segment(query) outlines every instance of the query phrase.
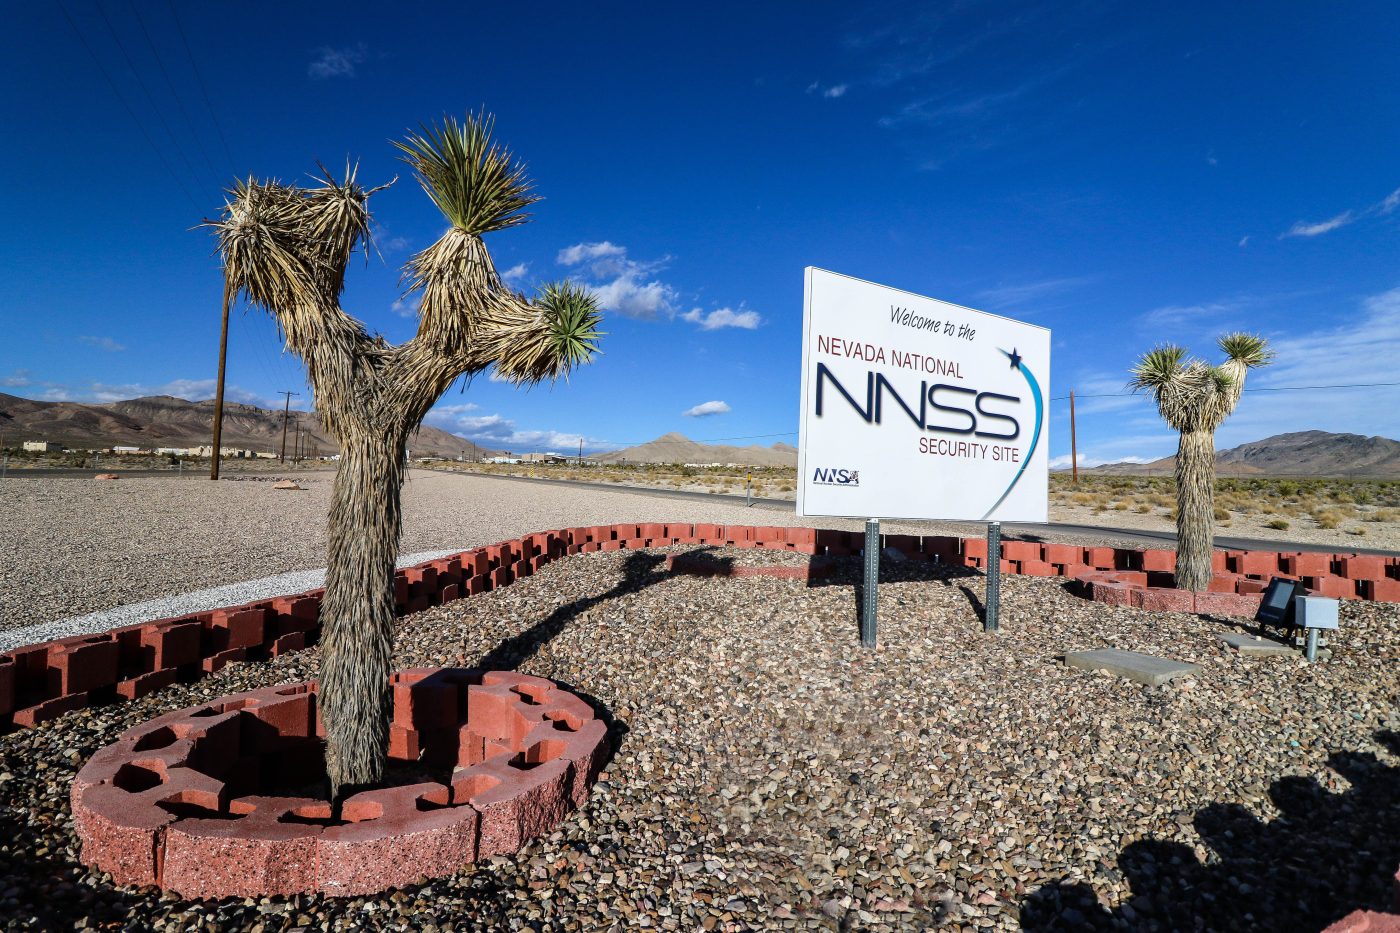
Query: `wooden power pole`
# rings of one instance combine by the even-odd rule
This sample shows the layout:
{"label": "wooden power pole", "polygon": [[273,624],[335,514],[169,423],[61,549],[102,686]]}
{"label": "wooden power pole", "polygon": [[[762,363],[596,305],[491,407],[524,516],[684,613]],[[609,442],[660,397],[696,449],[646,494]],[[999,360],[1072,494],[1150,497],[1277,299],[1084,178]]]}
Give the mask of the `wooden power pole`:
{"label": "wooden power pole", "polygon": [[221,334],[213,427],[210,480],[218,480],[221,460],[221,432],[222,424],[229,314],[233,292],[226,283],[223,298]]}
{"label": "wooden power pole", "polygon": [[1072,453],[1072,482],[1077,487],[1078,481],[1077,442],[1075,411],[1075,397],[1074,392],[1072,389],[1069,394],[1070,408],[1070,418]]}
{"label": "wooden power pole", "polygon": [[285,390],[279,393],[285,395],[283,427],[281,445],[279,456],[279,462],[285,463],[285,452],[289,414],[290,397],[300,394]]}

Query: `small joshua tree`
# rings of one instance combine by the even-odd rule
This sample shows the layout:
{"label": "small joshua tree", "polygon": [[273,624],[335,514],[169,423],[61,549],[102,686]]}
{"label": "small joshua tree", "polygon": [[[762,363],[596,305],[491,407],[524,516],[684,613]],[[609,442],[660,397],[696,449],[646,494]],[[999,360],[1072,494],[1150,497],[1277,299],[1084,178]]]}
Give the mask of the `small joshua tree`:
{"label": "small joshua tree", "polygon": [[399,543],[407,438],[454,379],[493,367],[497,374],[519,385],[554,379],[590,360],[596,349],[598,309],[590,294],[567,283],[547,284],[533,301],[502,285],[482,236],[527,222],[526,208],[536,200],[523,165],[491,139],[493,119],[485,113],[424,128],[396,145],[451,226],[434,244],[409,259],[403,273],[409,292],[420,294],[418,334],[395,347],[340,309],[345,270],[352,253],[369,239],[368,191],[358,185],[354,166],[338,181],[323,168],[321,184],[308,188],[251,179],[235,183],[215,227],[224,270],[226,299],[240,293],[275,317],[289,350],[303,360],[323,425],[341,440],[341,454],[330,505],[326,589],[322,607],[320,702],[326,729],[326,762],[333,793],[381,781],[386,760],[393,611],[393,578]]}
{"label": "small joshua tree", "polygon": [[1131,390],[1149,390],[1164,420],[1181,434],[1175,470],[1177,490],[1177,528],[1176,583],[1179,588],[1195,591],[1207,591],[1212,578],[1211,559],[1213,546],[1215,459],[1214,432],[1235,409],[1243,391],[1247,370],[1268,364],[1274,358],[1264,338],[1246,333],[1231,333],[1218,338],[1218,346],[1228,359],[1217,367],[1197,359],[1186,359],[1186,349],[1173,345],[1160,346],[1143,355],[1132,371]]}

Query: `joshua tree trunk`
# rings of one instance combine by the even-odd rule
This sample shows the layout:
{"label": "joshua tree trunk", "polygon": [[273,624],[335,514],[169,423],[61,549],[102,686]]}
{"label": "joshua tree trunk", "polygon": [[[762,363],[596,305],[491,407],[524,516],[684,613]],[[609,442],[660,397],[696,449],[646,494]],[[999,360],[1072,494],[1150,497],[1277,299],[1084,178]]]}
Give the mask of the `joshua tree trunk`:
{"label": "joshua tree trunk", "polygon": [[1179,589],[1198,591],[1208,590],[1212,577],[1212,566],[1215,462],[1213,433],[1205,430],[1181,432],[1176,465],[1177,501],[1177,525],[1176,584]]}
{"label": "joshua tree trunk", "polygon": [[329,518],[328,567],[322,617],[320,696],[327,733],[327,773],[338,795],[347,789],[380,781],[386,760],[394,603],[393,577],[401,527],[401,489],[404,477],[405,437],[397,430],[374,431],[345,430]]}

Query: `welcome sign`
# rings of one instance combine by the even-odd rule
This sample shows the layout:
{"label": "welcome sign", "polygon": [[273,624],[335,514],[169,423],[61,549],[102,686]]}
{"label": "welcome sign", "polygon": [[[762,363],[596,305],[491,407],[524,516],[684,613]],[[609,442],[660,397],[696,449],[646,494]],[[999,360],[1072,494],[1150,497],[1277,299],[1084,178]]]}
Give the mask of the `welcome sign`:
{"label": "welcome sign", "polygon": [[1050,332],[1046,329],[808,266],[805,285],[797,513],[804,516],[824,516],[1046,522],[1048,500],[1048,390],[1050,383]]}

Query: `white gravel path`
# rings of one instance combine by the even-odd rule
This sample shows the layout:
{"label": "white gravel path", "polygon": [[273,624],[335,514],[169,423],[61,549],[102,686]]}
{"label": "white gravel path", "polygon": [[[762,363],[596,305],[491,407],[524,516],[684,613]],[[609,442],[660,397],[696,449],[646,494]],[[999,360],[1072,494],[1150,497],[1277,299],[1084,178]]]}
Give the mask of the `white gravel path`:
{"label": "white gravel path", "polygon": [[[117,627],[173,617],[315,589],[324,585],[325,567],[314,570],[292,572],[161,597],[97,612],[0,631],[0,652],[27,645],[59,638],[107,631]],[[397,559],[397,566],[404,567],[450,555],[467,549],[463,547],[404,554]]]}

